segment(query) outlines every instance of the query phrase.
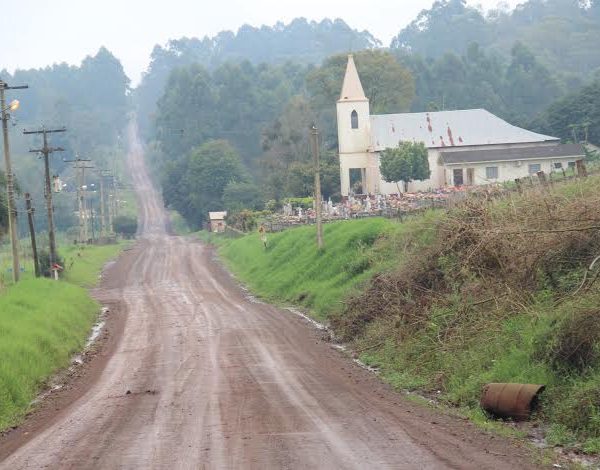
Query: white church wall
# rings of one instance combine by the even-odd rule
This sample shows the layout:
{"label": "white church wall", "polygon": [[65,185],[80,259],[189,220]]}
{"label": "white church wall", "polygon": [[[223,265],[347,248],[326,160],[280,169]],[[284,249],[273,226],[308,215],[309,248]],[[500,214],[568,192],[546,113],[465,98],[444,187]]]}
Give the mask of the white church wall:
{"label": "white church wall", "polygon": [[[493,183],[512,181],[517,178],[524,178],[530,176],[535,176],[535,172],[531,173],[529,165],[539,165],[539,169],[547,174],[556,171],[561,171],[561,168],[555,168],[555,163],[560,163],[565,170],[579,158],[576,157],[557,157],[550,159],[539,159],[523,160],[519,162],[514,161],[508,162],[495,162],[467,163],[447,165],[446,182],[448,186],[454,185],[453,174],[453,169],[463,169],[463,174],[464,184],[468,184],[467,177],[468,168],[473,169],[473,185],[483,185]],[[488,178],[488,172],[487,168],[493,168],[497,168],[497,178]],[[491,174],[495,171],[491,169]]]}

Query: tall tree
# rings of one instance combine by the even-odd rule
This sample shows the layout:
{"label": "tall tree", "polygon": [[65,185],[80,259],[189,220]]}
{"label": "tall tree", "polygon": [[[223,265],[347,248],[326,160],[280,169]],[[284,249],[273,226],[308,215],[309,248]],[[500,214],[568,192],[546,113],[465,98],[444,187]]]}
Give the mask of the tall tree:
{"label": "tall tree", "polygon": [[295,91],[302,88],[302,78],[305,72],[304,67],[287,63],[275,66],[265,65],[255,66],[247,62],[225,64],[210,72],[199,64],[177,69],[172,73],[165,93],[158,103],[158,117],[156,121],[156,139],[160,142],[165,161],[171,161],[182,157],[193,148],[210,139],[226,139],[236,146],[247,168],[255,171],[257,167],[255,161],[261,152],[261,130],[275,118]]}
{"label": "tall tree", "polygon": [[[187,221],[195,227],[199,227],[207,218],[209,211],[219,211],[224,209],[223,195],[226,188],[231,182],[244,182],[247,178],[237,151],[227,141],[219,140],[211,140],[194,149],[189,155],[174,168],[168,167],[163,180],[165,202],[183,214]],[[176,190],[167,185],[177,185]]]}
{"label": "tall tree", "polygon": [[600,8],[597,1],[555,0],[527,0],[511,10],[504,5],[485,13],[476,7],[468,6],[464,0],[440,0],[433,3],[430,9],[422,11],[417,18],[401,31],[392,42],[392,49],[436,59],[449,52],[460,56],[466,53],[470,44],[476,42],[486,49],[499,53],[508,59],[514,44],[519,41],[527,45],[541,63],[558,74],[567,82],[586,80],[587,75],[600,67],[600,49],[596,46],[597,38],[600,33]]}
{"label": "tall tree", "polygon": [[303,18],[296,18],[288,24],[278,23],[272,27],[263,26],[258,28],[247,25],[242,26],[237,33],[225,30],[213,37],[195,38],[183,38],[169,41],[165,46],[155,46],[148,69],[135,93],[135,97],[140,121],[145,132],[149,136],[152,122],[159,114],[155,108],[158,100],[162,94],[170,74],[175,68],[195,64],[201,65],[210,71],[228,62],[236,63],[247,61],[253,64],[265,63],[272,64],[282,64],[291,60],[303,65],[320,63],[324,58],[346,50],[350,47],[358,50],[376,47],[382,44],[367,31],[358,31],[351,28],[341,19],[332,20],[326,19],[320,22],[309,22]]}
{"label": "tall tree", "polygon": [[523,117],[530,116],[543,110],[547,105],[563,94],[559,83],[553,78],[548,69],[539,62],[527,47],[518,41],[512,49],[512,60],[506,72],[506,100],[511,113],[516,121],[522,121]]}
{"label": "tall tree", "polygon": [[309,139],[309,127],[315,120],[315,114],[306,98],[299,96],[294,96],[289,101],[280,115],[263,131],[262,140],[263,155],[260,161],[262,177],[268,199],[280,200],[284,197],[292,195],[299,196],[299,194],[291,194],[290,183],[292,167],[299,164],[305,164],[312,161]]}
{"label": "tall tree", "polygon": [[486,44],[490,43],[492,27],[488,23],[480,10],[466,5],[466,0],[439,0],[434,2],[430,10],[422,10],[417,17],[394,38],[391,45],[392,48],[415,52],[428,57],[437,58],[447,52],[453,52],[459,55],[465,53],[469,44],[475,42]]}
{"label": "tall tree", "polygon": [[560,137],[566,141],[583,141],[587,138],[590,143],[600,146],[600,78],[590,84],[551,105],[543,115],[538,123],[539,130]]}

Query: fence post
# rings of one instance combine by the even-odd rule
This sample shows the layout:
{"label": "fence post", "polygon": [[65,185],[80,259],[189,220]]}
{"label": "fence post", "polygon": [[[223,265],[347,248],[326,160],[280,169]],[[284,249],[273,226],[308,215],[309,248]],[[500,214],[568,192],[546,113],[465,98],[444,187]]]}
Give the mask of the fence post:
{"label": "fence post", "polygon": [[542,187],[547,188],[548,185],[548,181],[545,173],[543,172],[545,171],[539,171],[538,173],[537,171],[537,176],[542,186]]}
{"label": "fence post", "polygon": [[517,190],[519,194],[523,194],[523,189],[522,182],[520,178],[517,178],[514,180],[517,188]]}
{"label": "fence post", "polygon": [[584,160],[578,160],[576,161],[577,175],[580,177],[584,177],[584,178],[588,176],[587,169]]}

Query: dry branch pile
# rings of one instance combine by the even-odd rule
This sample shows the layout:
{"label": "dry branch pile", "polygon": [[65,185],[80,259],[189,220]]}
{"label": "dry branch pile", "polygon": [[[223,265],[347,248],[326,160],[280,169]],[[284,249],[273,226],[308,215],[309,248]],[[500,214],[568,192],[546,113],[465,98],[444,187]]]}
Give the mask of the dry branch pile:
{"label": "dry branch pile", "polygon": [[[358,336],[372,320],[382,317],[394,317],[393,325],[407,334],[428,324],[432,308],[441,309],[451,307],[466,320],[470,320],[472,313],[488,314],[492,310],[502,315],[524,310],[535,294],[544,291],[550,292],[555,302],[577,291],[586,273],[586,268],[600,253],[600,190],[593,188],[600,180],[591,178],[581,182],[577,191],[566,192],[557,187],[553,190],[532,189],[521,195],[511,194],[497,200],[479,196],[469,198],[449,212],[436,226],[436,240],[433,245],[416,249],[396,272],[381,274],[374,278],[365,292],[349,301],[343,313],[332,320],[333,324],[346,341]],[[590,275],[586,289],[595,278]]]}

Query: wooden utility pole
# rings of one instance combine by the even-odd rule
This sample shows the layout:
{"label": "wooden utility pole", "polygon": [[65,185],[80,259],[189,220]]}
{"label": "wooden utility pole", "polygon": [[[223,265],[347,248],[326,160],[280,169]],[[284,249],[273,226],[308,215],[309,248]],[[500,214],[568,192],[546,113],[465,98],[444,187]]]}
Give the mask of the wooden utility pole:
{"label": "wooden utility pole", "polygon": [[115,233],[114,232],[113,215],[113,194],[109,192],[108,199],[108,227],[111,234]]}
{"label": "wooden utility pole", "polygon": [[26,210],[27,212],[30,235],[32,251],[34,266],[35,277],[41,277],[39,261],[37,250],[36,237],[35,233],[34,220],[34,209],[32,205],[30,193],[25,193]]}
{"label": "wooden utility pole", "polygon": [[113,175],[113,219],[119,215],[119,209],[118,190],[118,184],[119,184],[118,180],[115,175],[114,177]]}
{"label": "wooden utility pole", "polygon": [[105,207],[104,181],[105,173],[104,171],[100,171],[100,209],[101,227],[100,226],[101,233],[101,237],[105,237],[107,234],[106,230]]}
{"label": "wooden utility pole", "polygon": [[83,238],[86,243],[89,239],[88,219],[87,198],[87,188],[85,176],[85,170],[95,168],[92,166],[85,166],[85,163],[80,163],[78,168],[81,172],[81,190],[80,192],[81,204],[83,211],[83,218],[84,222],[83,227],[84,229]]}
{"label": "wooden utility pole", "polygon": [[92,236],[91,240],[93,245],[95,238],[95,222],[94,213],[93,202],[91,199],[90,204],[90,210],[91,226]]}
{"label": "wooden utility pole", "polygon": [[[110,190],[108,196],[108,212],[107,210],[106,201],[107,203],[106,186],[106,179],[111,177],[111,181],[114,181],[113,175],[112,171],[108,170],[101,170],[99,174],[100,174],[100,206],[101,228],[101,232],[103,237],[107,237],[109,233],[112,233],[112,224],[111,199]],[[108,215],[108,223],[107,220],[107,213]]]}
{"label": "wooden utility pole", "polygon": [[15,283],[19,281],[20,273],[20,268],[18,246],[17,219],[17,213],[14,195],[14,176],[12,171],[8,133],[8,121],[11,117],[7,112],[11,106],[7,106],[5,100],[5,91],[13,89],[27,89],[27,85],[12,87],[0,79],[0,107],[3,133],[4,153],[5,167],[7,187],[7,204],[10,239],[11,240],[12,258],[13,265],[12,269],[13,279]]}
{"label": "wooden utility pole", "polygon": [[42,154],[44,159],[45,181],[45,193],[48,224],[50,266],[53,266],[57,261],[57,254],[53,214],[52,189],[50,176],[49,159],[49,154],[60,151],[61,152],[65,150],[60,147],[48,147],[47,134],[52,133],[59,133],[66,132],[66,128],[52,129],[47,129],[43,126],[42,129],[34,131],[23,130],[24,135],[39,134],[43,134],[43,147],[40,149],[33,149],[29,152]]}
{"label": "wooden utility pole", "polygon": [[78,211],[79,219],[79,228],[78,243],[85,243],[88,241],[87,216],[85,190],[85,169],[90,169],[94,167],[90,166],[86,166],[86,162],[90,162],[90,159],[82,159],[77,154],[75,160],[62,160],[65,162],[70,162],[74,163],[73,169],[74,167],[76,169],[77,191]]}
{"label": "wooden utility pole", "polygon": [[321,195],[320,172],[319,140],[319,133],[316,125],[314,123],[311,128],[311,143],[315,169],[314,185],[316,217],[317,237],[317,246],[319,250],[323,248],[324,243],[323,238],[322,215],[322,199]]}

